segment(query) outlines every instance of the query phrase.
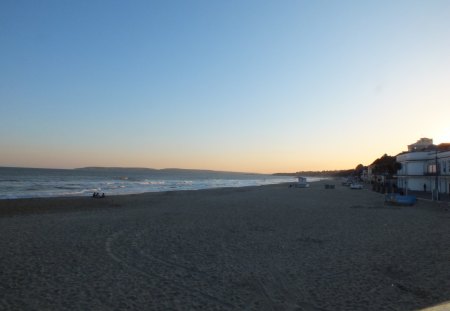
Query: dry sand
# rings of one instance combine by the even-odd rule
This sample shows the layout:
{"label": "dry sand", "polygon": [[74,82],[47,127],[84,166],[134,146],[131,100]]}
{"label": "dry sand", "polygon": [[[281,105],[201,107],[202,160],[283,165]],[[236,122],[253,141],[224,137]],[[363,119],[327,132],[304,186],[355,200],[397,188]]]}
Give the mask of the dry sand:
{"label": "dry sand", "polygon": [[350,190],[339,185],[333,190],[325,190],[321,181],[308,189],[290,188],[285,185],[212,190],[171,192],[111,197],[104,199],[82,198],[17,200],[0,200],[0,310],[117,310],[121,309],[164,310],[415,310],[450,301],[450,212],[423,200],[415,207],[388,207],[383,205],[383,196],[368,190]]}

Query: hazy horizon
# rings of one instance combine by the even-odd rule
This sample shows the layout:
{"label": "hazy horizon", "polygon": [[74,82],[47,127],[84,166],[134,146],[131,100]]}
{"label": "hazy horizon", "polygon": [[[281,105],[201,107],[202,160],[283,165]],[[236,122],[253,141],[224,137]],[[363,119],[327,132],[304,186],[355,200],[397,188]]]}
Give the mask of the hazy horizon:
{"label": "hazy horizon", "polygon": [[14,166],[4,166],[0,165],[0,170],[1,168],[14,169],[33,169],[40,170],[38,169],[49,170],[97,170],[145,170],[168,171],[172,170],[174,171],[178,170],[193,171],[202,171],[219,172],[232,173],[255,174],[264,174],[262,173],[248,172],[226,171],[207,169],[184,168],[178,167],[153,168],[151,167],[134,167],[114,166],[110,167],[100,166],[95,166],[73,167],[69,168],[47,167],[36,167]]}
{"label": "hazy horizon", "polygon": [[360,164],[368,165],[385,153],[395,156],[422,137],[433,138],[436,144],[450,141],[448,118],[450,114],[450,25],[450,2],[437,0],[423,1],[265,1],[135,1],[128,3],[117,1],[7,1],[0,2],[1,40],[0,63],[0,166],[47,168],[73,168],[91,166],[202,169],[219,171],[265,173],[351,169]]}

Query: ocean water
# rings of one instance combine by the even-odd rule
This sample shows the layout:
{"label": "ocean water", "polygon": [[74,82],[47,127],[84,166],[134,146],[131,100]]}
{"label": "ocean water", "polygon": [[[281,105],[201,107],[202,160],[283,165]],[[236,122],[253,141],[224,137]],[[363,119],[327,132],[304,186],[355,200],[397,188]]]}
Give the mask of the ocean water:
{"label": "ocean water", "polygon": [[[7,168],[0,168],[0,199],[72,196],[90,196],[94,191],[110,195],[133,194],[138,193],[183,190],[194,190],[227,187],[239,187],[265,185],[297,181],[294,177],[275,176],[269,175],[190,170],[169,169],[163,170],[141,169],[77,169],[73,170],[51,169]],[[319,178],[309,178],[308,181],[313,182]]]}

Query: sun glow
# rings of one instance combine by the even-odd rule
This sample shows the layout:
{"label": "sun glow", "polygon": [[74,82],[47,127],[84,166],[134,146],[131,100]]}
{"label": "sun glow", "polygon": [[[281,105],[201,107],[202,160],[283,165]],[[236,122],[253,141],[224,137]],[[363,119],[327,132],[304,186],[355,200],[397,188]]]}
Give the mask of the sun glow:
{"label": "sun glow", "polygon": [[440,132],[436,135],[435,134],[434,143],[438,144],[443,143],[449,143],[450,141],[450,129],[447,129]]}

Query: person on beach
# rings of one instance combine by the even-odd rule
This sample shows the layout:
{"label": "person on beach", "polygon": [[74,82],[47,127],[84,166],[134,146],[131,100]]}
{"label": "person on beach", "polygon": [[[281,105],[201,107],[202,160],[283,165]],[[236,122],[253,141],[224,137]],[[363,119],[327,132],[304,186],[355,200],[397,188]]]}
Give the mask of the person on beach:
{"label": "person on beach", "polygon": [[104,192],[101,197],[100,194],[101,193],[96,192],[94,192],[92,196],[94,198],[104,198],[105,197]]}

